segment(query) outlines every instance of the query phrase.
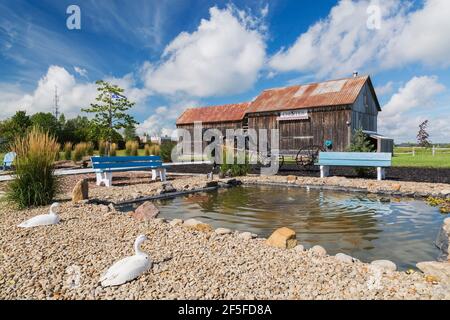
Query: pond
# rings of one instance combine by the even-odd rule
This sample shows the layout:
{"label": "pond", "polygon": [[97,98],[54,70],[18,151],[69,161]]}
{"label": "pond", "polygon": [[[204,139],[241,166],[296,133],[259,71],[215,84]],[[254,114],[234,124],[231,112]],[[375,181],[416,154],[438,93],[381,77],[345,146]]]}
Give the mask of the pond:
{"label": "pond", "polygon": [[216,227],[223,227],[241,231],[249,231],[267,238],[277,228],[286,226],[296,231],[298,241],[307,248],[319,244],[325,248],[329,254],[345,253],[367,262],[378,259],[388,259],[394,261],[400,269],[415,268],[415,264],[420,261],[436,260],[439,252],[434,243],[444,218],[437,209],[428,205],[422,201],[411,199],[384,198],[376,195],[303,188],[268,186],[242,186],[228,189],[221,189],[211,192],[198,193],[167,200],[158,200],[157,204],[161,211],[160,217],[171,219],[176,218],[186,219],[195,218]]}

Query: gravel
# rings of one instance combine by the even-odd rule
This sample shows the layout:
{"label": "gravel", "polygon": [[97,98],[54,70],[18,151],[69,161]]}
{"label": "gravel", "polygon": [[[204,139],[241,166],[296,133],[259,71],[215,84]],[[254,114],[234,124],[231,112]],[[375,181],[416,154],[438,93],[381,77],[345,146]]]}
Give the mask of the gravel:
{"label": "gravel", "polygon": [[[85,203],[62,202],[60,210],[61,224],[24,230],[16,227],[18,223],[35,215],[47,212],[48,208],[37,208],[21,211],[3,205],[0,209],[0,299],[450,299],[450,289],[438,283],[428,281],[421,272],[406,273],[394,271],[381,272],[367,264],[357,261],[350,264],[323,253],[319,255],[310,250],[288,250],[273,248],[266,245],[265,240],[236,232],[219,235],[207,229],[200,231],[182,225],[181,221],[167,222],[162,219],[140,222],[109,207]],[[114,261],[133,254],[133,243],[138,234],[147,234],[148,240],[141,246],[150,256],[154,263],[153,268],[138,279],[118,287],[102,288],[98,281],[101,275]],[[152,194],[162,185],[157,182],[143,184],[123,185],[110,188],[90,188],[91,196],[115,201],[119,198],[128,199]],[[189,189],[204,184],[206,179],[196,178],[171,180],[176,189],[188,185]]]}

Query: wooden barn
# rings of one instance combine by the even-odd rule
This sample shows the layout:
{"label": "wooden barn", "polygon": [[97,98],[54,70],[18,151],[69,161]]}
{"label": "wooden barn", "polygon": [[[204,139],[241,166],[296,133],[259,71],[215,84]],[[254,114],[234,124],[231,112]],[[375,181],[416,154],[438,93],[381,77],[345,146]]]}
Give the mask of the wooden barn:
{"label": "wooden barn", "polygon": [[216,128],[222,131],[224,135],[227,128],[260,129],[279,129],[279,148],[281,154],[295,154],[298,150],[312,146],[328,147],[329,151],[345,151],[350,145],[352,134],[358,127],[376,136],[374,142],[380,144],[376,146],[378,151],[392,152],[390,139],[377,134],[377,120],[378,114],[381,110],[370,76],[359,76],[355,74],[353,77],[303,85],[299,85],[265,90],[255,99],[251,102],[218,106],[187,109],[177,120],[177,128],[193,129],[194,122],[201,121],[204,129],[211,128]]}

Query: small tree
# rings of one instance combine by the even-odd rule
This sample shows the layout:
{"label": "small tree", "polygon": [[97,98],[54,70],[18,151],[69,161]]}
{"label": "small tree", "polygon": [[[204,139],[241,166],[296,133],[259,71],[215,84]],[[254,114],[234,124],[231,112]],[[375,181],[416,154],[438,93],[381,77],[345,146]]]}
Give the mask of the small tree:
{"label": "small tree", "polygon": [[[362,128],[358,128],[360,129],[355,130],[349,149],[350,152],[372,152],[374,151],[374,147],[369,138],[368,135],[363,132]],[[358,167],[355,170],[356,174],[361,177],[366,176],[368,173],[368,168]]]}
{"label": "small tree", "polygon": [[429,140],[429,135],[427,131],[428,121],[429,120],[424,120],[419,126],[419,131],[417,135],[417,139],[418,143],[419,146],[427,148],[430,147],[431,143]]}
{"label": "small tree", "polygon": [[107,142],[107,154],[110,155],[110,146],[115,136],[117,136],[117,130],[124,129],[136,125],[137,123],[132,116],[126,113],[126,111],[133,107],[135,103],[130,101],[123,95],[124,89],[119,88],[117,85],[113,85],[104,81],[100,80],[95,83],[97,84],[99,93],[96,99],[97,103],[93,103],[90,108],[82,109],[82,111],[95,114],[93,121],[95,125],[99,128],[102,136]]}
{"label": "small tree", "polygon": [[355,130],[349,149],[350,152],[372,152],[374,151],[374,147],[367,135],[363,132],[362,128],[358,128],[360,129]]}

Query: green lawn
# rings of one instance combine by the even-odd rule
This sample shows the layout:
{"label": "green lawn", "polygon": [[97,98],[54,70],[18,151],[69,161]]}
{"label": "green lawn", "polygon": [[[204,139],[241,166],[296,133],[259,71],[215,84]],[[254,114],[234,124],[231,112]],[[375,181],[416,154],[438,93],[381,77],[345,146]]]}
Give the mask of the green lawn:
{"label": "green lawn", "polygon": [[393,160],[393,166],[400,167],[419,167],[442,168],[450,168],[450,154],[441,154],[437,153],[434,157],[431,153],[416,153],[415,157],[410,154],[398,154],[394,155]]}

